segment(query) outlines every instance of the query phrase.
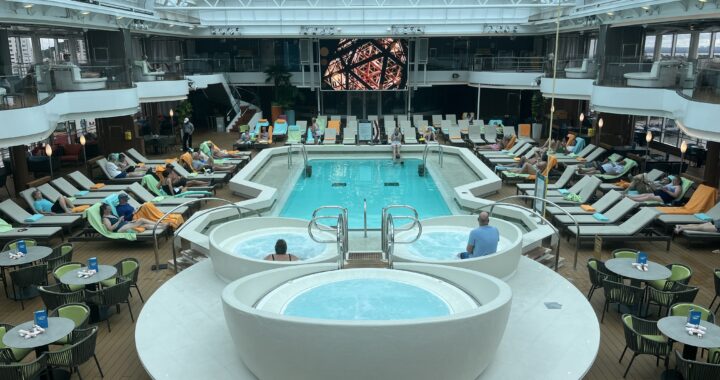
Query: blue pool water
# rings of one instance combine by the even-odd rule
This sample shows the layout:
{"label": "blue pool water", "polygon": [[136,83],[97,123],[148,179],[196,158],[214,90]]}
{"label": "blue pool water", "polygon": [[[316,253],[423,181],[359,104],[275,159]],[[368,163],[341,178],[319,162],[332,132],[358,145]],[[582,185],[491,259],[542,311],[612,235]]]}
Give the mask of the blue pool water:
{"label": "blue pool water", "polygon": [[381,224],[381,209],[389,204],[406,204],[416,208],[421,219],[439,216],[452,215],[435,183],[428,173],[423,177],[418,176],[418,167],[422,161],[418,159],[406,159],[402,165],[386,159],[364,159],[362,160],[311,160],[312,175],[309,179],[303,175],[299,178],[280,213],[280,216],[309,219],[316,208],[327,205],[338,205],[349,209],[349,228],[363,228],[363,199],[367,199],[368,228],[379,228]]}
{"label": "blue pool water", "polygon": [[312,288],[300,294],[287,304],[283,315],[335,320],[398,320],[445,316],[450,314],[450,310],[445,302],[433,294],[421,288],[396,281],[381,279],[353,279],[329,283]]}
{"label": "blue pool water", "polygon": [[261,234],[242,241],[235,247],[233,254],[261,260],[267,255],[274,252],[275,243],[279,239],[284,239],[288,247],[288,253],[292,254],[303,260],[311,259],[323,253],[326,247],[325,244],[318,243],[312,240],[306,233],[286,232]]}

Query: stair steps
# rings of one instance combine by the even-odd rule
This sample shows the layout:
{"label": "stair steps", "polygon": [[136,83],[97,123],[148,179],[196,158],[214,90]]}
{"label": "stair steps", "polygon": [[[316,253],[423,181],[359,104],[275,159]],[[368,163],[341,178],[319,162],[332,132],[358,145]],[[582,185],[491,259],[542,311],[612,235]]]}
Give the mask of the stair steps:
{"label": "stair steps", "polygon": [[388,268],[388,264],[387,261],[383,259],[383,254],[380,252],[349,252],[344,269],[359,268]]}
{"label": "stair steps", "polygon": [[[538,247],[524,254],[525,256],[542,264],[554,270],[555,264],[555,257],[554,253],[552,249],[547,247]],[[565,259],[562,257],[560,257],[558,263],[558,269],[564,265]]]}
{"label": "stair steps", "polygon": [[177,261],[173,261],[173,259],[168,260],[168,266],[174,270],[177,265],[177,273],[195,264],[209,258],[206,255],[198,251],[191,249],[186,249],[181,251],[176,257]]}

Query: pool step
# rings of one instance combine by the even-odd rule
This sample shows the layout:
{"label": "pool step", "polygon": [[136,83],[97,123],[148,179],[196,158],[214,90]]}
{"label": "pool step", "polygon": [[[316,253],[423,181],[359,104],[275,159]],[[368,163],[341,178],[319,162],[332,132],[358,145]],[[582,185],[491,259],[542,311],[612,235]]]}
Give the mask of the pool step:
{"label": "pool step", "polygon": [[348,269],[353,268],[387,268],[387,261],[383,260],[383,256],[382,252],[348,252],[348,259],[345,264],[344,268]]}
{"label": "pool step", "polygon": [[[549,267],[554,269],[555,263],[555,257],[554,253],[551,248],[543,247],[538,247],[524,254],[527,257],[534,260],[539,262]],[[565,259],[562,257],[560,257],[558,263],[558,267],[563,267]]]}

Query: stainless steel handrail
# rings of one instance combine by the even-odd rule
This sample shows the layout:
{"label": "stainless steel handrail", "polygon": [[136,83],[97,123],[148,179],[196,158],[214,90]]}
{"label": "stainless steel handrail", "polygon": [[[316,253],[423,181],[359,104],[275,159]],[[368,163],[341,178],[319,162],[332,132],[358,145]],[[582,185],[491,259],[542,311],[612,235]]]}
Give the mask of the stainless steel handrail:
{"label": "stainless steel handrail", "polygon": [[306,149],[304,144],[293,144],[288,146],[287,152],[288,158],[288,168],[291,168],[292,164],[292,156],[293,148],[299,148],[303,156],[304,166],[305,167],[307,167],[308,163],[308,157]]}
{"label": "stainless steel handrail", "polygon": [[[349,249],[348,241],[348,212],[346,208],[339,206],[323,206],[314,210],[310,221],[308,224],[308,233],[311,239],[319,243],[337,243],[338,257],[338,269],[342,269]],[[317,238],[313,233],[313,227],[314,227],[321,231],[336,232],[335,240],[326,240]],[[336,220],[336,224],[335,228],[316,223],[317,221],[324,219],[332,219]],[[317,215],[320,211],[326,209],[334,209],[340,211],[338,215]]]}
{"label": "stainless steel handrail", "polygon": [[[390,268],[392,268],[392,257],[394,250],[394,244],[409,244],[418,240],[422,233],[422,226],[416,209],[408,205],[388,205],[382,209],[381,226],[381,247]],[[395,231],[409,231],[417,226],[418,230],[417,235],[411,240],[400,242],[395,242]],[[407,219],[412,221],[412,223],[409,227],[396,229],[394,225],[394,219]],[[401,208],[411,210],[414,214],[411,216],[403,215],[393,216],[389,211],[394,208],[396,209]]]}
{"label": "stainless steel handrail", "polygon": [[[224,202],[227,204],[226,205],[201,211],[193,215],[195,217],[201,216],[209,212],[223,208],[234,208],[238,211],[238,215],[242,218],[242,210],[253,212],[255,212],[255,210],[240,206],[232,202],[222,198],[210,197],[204,198],[195,198],[174,207],[157,220],[153,227],[154,251],[155,264],[152,270],[166,269],[159,264],[159,249],[156,231],[160,223],[176,210],[189,205],[203,201],[208,201],[212,200]],[[174,233],[176,236],[187,224],[186,222],[177,229]],[[176,262],[176,254],[174,244],[173,245],[173,262]],[[177,265],[175,265],[175,271],[177,274]]]}
{"label": "stainless steel handrail", "polygon": [[[525,211],[528,211],[541,219],[542,223],[550,226],[557,237],[557,241],[555,257],[555,271],[559,270],[560,240],[560,230],[553,225],[542,215],[536,210],[518,204],[503,202],[510,199],[526,199],[539,200],[546,204],[549,204],[559,209],[572,220],[575,225],[577,231],[579,232],[579,224],[572,214],[568,212],[562,207],[553,202],[543,198],[527,195],[513,195],[501,199],[493,203],[479,207],[472,211],[480,211],[490,206],[489,216],[492,217],[496,205],[515,207]],[[578,245],[576,244],[573,269],[577,270],[578,249]]]}
{"label": "stainless steel handrail", "polygon": [[442,169],[443,165],[443,162],[444,150],[442,145],[436,142],[427,142],[423,152],[423,167],[427,169],[427,157],[431,146],[433,147],[437,147],[439,164]]}
{"label": "stainless steel handrail", "polygon": [[386,220],[385,224],[387,229],[386,245],[382,247],[386,255],[386,259],[388,264],[388,268],[393,269],[394,244],[394,225],[393,218],[392,214],[387,214],[385,218]]}
{"label": "stainless steel handrail", "polygon": [[363,208],[364,230],[364,237],[367,237],[367,200],[365,199],[363,199]]}

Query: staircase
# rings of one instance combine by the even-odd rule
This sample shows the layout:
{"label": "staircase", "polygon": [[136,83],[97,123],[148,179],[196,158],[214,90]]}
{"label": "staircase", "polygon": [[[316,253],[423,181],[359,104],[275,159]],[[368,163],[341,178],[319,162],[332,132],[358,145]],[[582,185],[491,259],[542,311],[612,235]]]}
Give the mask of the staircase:
{"label": "staircase", "polygon": [[[524,256],[536,261],[554,270],[555,262],[555,256],[552,249],[547,247],[540,246],[533,249],[525,253],[524,252]],[[563,267],[565,259],[562,257],[560,257],[558,263],[558,268]]]}
{"label": "staircase", "polygon": [[343,268],[343,269],[362,268],[388,268],[387,260],[384,260],[382,252],[348,252],[348,258]]}
{"label": "staircase", "polygon": [[240,113],[241,115],[234,123],[229,129],[230,132],[239,132],[239,126],[241,125],[248,124],[257,111],[253,108],[246,105],[240,105]]}

